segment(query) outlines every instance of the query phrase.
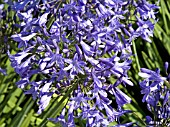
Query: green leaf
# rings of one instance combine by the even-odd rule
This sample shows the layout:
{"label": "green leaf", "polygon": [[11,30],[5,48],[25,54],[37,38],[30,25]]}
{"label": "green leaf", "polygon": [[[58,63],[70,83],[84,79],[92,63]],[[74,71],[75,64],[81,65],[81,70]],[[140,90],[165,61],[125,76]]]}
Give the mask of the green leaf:
{"label": "green leaf", "polygon": [[33,117],[34,110],[32,109],[28,115],[27,114],[26,118],[21,125],[21,127],[28,127],[30,123],[31,119],[32,115]]}
{"label": "green leaf", "polygon": [[[17,102],[15,107],[12,112],[12,114],[15,114],[16,112],[21,110],[22,108],[18,106],[23,102],[24,102],[25,98],[25,96],[22,92],[22,94]],[[19,89],[19,88],[18,87],[18,89]]]}
{"label": "green leaf", "polygon": [[146,64],[148,69],[152,69],[155,68],[154,62],[148,57],[146,53],[142,51],[142,55],[145,63]]}
{"label": "green leaf", "polygon": [[[169,22],[167,18],[166,19],[166,15],[169,16],[170,16],[166,5],[165,2],[167,1],[161,0],[162,16],[163,16],[164,25],[166,33],[169,34],[170,33],[170,29],[168,28],[168,24]],[[168,22],[168,23],[167,24],[167,22]]]}
{"label": "green leaf", "polygon": [[20,127],[25,118],[26,114],[30,111],[34,103],[35,102],[31,99],[33,98],[29,98],[29,99],[24,106],[21,112],[19,112],[16,116],[16,118],[15,116],[11,123],[11,126],[16,127]]}
{"label": "green leaf", "polygon": [[[1,102],[0,109],[3,109],[7,104],[9,100],[12,96],[13,92],[17,89],[15,86],[14,88],[8,91],[8,95],[6,96],[4,101],[3,102],[2,104]],[[3,110],[0,110],[0,117],[1,115]]]}
{"label": "green leaf", "polygon": [[138,56],[137,57],[136,45],[134,41],[134,39],[132,42],[133,52],[135,56],[135,60],[137,67],[139,73],[140,70],[140,66]]}

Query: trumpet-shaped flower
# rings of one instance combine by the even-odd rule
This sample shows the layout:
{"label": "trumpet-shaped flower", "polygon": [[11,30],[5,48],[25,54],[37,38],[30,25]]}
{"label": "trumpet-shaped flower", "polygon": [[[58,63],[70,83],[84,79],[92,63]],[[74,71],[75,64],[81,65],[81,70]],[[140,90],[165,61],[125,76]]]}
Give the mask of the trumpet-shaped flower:
{"label": "trumpet-shaped flower", "polygon": [[[25,90],[25,94],[32,94],[33,98],[38,98],[39,109],[37,113],[41,113],[47,106],[52,98],[53,94],[58,94],[58,96],[68,94],[69,98],[60,115],[55,119],[50,119],[54,121],[60,122],[65,126],[76,126],[75,119],[77,118],[81,118],[87,121],[86,126],[96,127],[104,126],[108,126],[110,122],[114,122],[125,113],[128,113],[128,111],[119,110],[125,104],[130,103],[131,99],[127,95],[116,87],[121,84],[134,86],[130,80],[127,73],[130,68],[131,61],[130,57],[132,54],[131,48],[132,40],[139,37],[149,41],[149,37],[152,36],[153,26],[154,24],[148,21],[151,16],[155,20],[153,10],[157,8],[144,0],[135,1],[123,0],[103,0],[105,1],[95,0],[90,1],[84,0],[69,0],[65,1],[57,0],[52,1],[48,0],[23,0],[15,3],[13,8],[17,13],[22,23],[18,25],[20,29],[20,33],[12,35],[13,40],[18,41],[18,47],[23,49],[12,56],[9,54],[12,66],[18,74],[20,74],[21,80],[17,82],[17,86]],[[108,93],[111,93],[115,98],[119,109],[115,109],[112,105],[112,100],[108,97]],[[158,84],[152,84],[150,90],[152,90]],[[113,85],[109,78],[113,78],[115,82]],[[134,16],[135,22],[128,21]],[[25,89],[27,85],[31,86],[29,90]],[[35,76],[39,77],[33,81],[32,77]],[[160,78],[160,80],[156,81],[161,83],[164,79]],[[65,121],[63,116],[67,116]],[[130,10],[132,6],[134,10]],[[144,82],[143,86],[147,86]],[[125,125],[130,126],[131,123]]]}

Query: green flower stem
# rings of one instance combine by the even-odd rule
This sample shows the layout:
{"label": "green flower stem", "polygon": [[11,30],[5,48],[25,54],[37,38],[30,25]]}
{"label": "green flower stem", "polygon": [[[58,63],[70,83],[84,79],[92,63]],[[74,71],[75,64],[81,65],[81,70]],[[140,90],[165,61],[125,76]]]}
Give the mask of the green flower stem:
{"label": "green flower stem", "polygon": [[131,113],[136,116],[141,123],[146,126],[146,125],[145,121],[140,118],[135,112]]}
{"label": "green flower stem", "polygon": [[137,66],[138,71],[140,71],[140,67],[139,60],[137,55],[136,46],[134,41],[133,39],[132,44],[133,51],[135,55],[135,59]]}
{"label": "green flower stem", "polygon": [[35,101],[32,100],[32,98],[29,98],[29,99],[24,106],[21,112],[20,111],[16,117],[15,117],[11,123],[12,123],[11,127],[20,127],[23,122],[25,118],[25,116],[31,109],[35,102]]}

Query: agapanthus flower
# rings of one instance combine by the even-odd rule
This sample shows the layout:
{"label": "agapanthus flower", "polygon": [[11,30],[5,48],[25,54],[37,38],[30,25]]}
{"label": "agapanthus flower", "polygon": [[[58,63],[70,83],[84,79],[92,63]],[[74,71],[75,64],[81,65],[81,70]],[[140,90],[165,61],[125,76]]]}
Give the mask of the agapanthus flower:
{"label": "agapanthus flower", "polygon": [[1,20],[3,16],[2,12],[3,14],[3,10],[2,9],[4,8],[4,4],[0,4],[0,18]]}
{"label": "agapanthus flower", "polygon": [[[52,121],[60,122],[64,125],[75,127],[75,118],[81,118],[86,120],[86,126],[108,126],[110,122],[117,121],[124,113],[128,113],[130,111],[123,110],[122,106],[131,102],[130,98],[117,87],[121,84],[134,86],[127,75],[131,62],[130,57],[132,54],[131,48],[132,40],[141,37],[146,40],[152,35],[153,25],[149,20],[149,16],[144,18],[142,12],[141,16],[139,10],[144,6],[150,6],[150,10],[144,10],[145,13],[151,13],[155,7],[145,1],[141,6],[141,0],[137,1],[125,0],[113,1],[103,0],[105,1],[95,0],[90,1],[82,0],[71,0],[67,1],[57,0],[52,1],[44,0],[23,0],[15,3],[13,7],[20,19],[21,23],[19,26],[21,32],[11,36],[13,39],[18,42],[18,47],[23,50],[13,55],[9,54],[11,60],[12,66],[22,79],[17,82],[18,87],[24,89],[26,94],[32,94],[34,99],[38,99],[39,108],[38,113],[40,113],[46,108],[54,94],[61,95],[65,94],[66,91],[69,92],[69,99],[66,105],[64,106],[60,116]],[[115,97],[119,110],[112,106],[112,101],[108,96],[108,92]],[[132,22],[131,18],[135,15],[136,22]],[[117,81],[114,83],[108,79],[113,78]],[[32,80],[33,76],[39,77],[33,81]],[[123,125],[128,127],[132,124],[130,123]],[[67,114],[68,117],[64,120],[63,116]],[[137,30],[133,25],[138,25]],[[30,87],[29,91],[27,88],[28,84]]]}
{"label": "agapanthus flower", "polygon": [[0,68],[0,73],[4,74],[2,75],[7,75],[7,73],[5,69]]}
{"label": "agapanthus flower", "polygon": [[170,100],[169,95],[170,89],[169,79],[169,75],[167,71],[168,67],[168,63],[166,61],[165,66],[165,70],[167,74],[165,77],[164,77],[160,75],[160,71],[161,70],[157,69],[154,71],[148,69],[142,68],[140,74],[139,72],[139,76],[143,77],[144,79],[141,83],[140,81],[141,93],[145,95],[144,96],[142,101],[145,102],[146,100],[148,110],[152,113],[153,113],[154,119],[152,117],[148,116],[146,116],[146,122],[148,126],[158,126],[162,125],[169,126],[170,110]]}

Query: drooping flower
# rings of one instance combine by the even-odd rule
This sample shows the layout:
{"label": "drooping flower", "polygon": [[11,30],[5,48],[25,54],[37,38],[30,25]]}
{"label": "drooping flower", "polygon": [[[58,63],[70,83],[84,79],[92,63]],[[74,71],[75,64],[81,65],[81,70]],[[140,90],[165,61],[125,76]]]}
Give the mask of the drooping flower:
{"label": "drooping flower", "polygon": [[6,70],[1,68],[0,69],[0,73],[4,74],[2,75],[7,75]]}
{"label": "drooping flower", "polygon": [[[21,32],[16,34],[12,35],[13,39],[18,42],[18,47],[23,49],[14,55],[9,55],[12,66],[22,79],[17,82],[17,86],[25,90],[25,94],[32,94],[34,99],[38,99],[39,108],[38,113],[40,113],[46,108],[54,94],[62,95],[66,92],[70,92],[68,96],[70,97],[66,105],[64,106],[60,116],[52,120],[68,126],[75,126],[75,122],[74,119],[79,118],[85,119],[87,122],[86,126],[108,126],[110,122],[115,121],[125,113],[130,111],[124,111],[121,107],[126,104],[131,102],[131,99],[117,87],[120,84],[129,85],[133,86],[133,83],[129,79],[127,73],[130,68],[131,61],[130,57],[132,54],[131,48],[132,40],[138,37],[141,37],[146,40],[152,35],[153,25],[149,20],[149,17],[155,17],[153,11],[156,7],[146,2],[141,5],[141,1],[133,1],[125,0],[113,1],[103,0],[105,1],[94,0],[90,1],[82,0],[72,1],[74,0],[65,1],[53,0],[55,1],[43,0],[41,3],[40,0],[23,0],[15,3],[13,8],[17,13],[22,23],[18,25]],[[116,99],[119,109],[114,109],[111,104],[112,100],[108,97],[108,93],[111,93]],[[147,16],[143,19],[143,13],[139,13],[140,7],[148,15],[152,13],[152,16]],[[134,13],[136,17],[136,22],[129,22]],[[109,80],[112,76],[116,81],[113,85]],[[143,9],[143,5],[151,7],[150,10]],[[132,28],[137,21],[138,28]],[[33,76],[39,77],[34,81],[32,81]],[[28,84],[31,88],[29,90],[25,89]],[[134,6],[134,12],[128,9]],[[64,121],[64,114],[68,116]],[[124,126],[131,126],[130,122]],[[71,92],[68,90],[73,89]]]}
{"label": "drooping flower", "polygon": [[167,71],[168,67],[168,63],[166,61],[165,65],[165,69],[167,76],[163,77],[160,75],[160,71],[161,70],[157,69],[154,71],[148,69],[142,68],[141,69],[141,73],[140,71],[139,76],[143,77],[144,79],[140,84],[141,90],[142,88],[141,93],[144,94],[143,99],[142,101],[145,102],[146,100],[148,110],[152,113],[153,113],[154,119],[149,116],[146,116],[146,122],[148,126],[158,126],[162,125],[169,126],[170,111],[169,108],[170,104],[169,93],[170,92],[168,80],[169,80],[169,76]]}

